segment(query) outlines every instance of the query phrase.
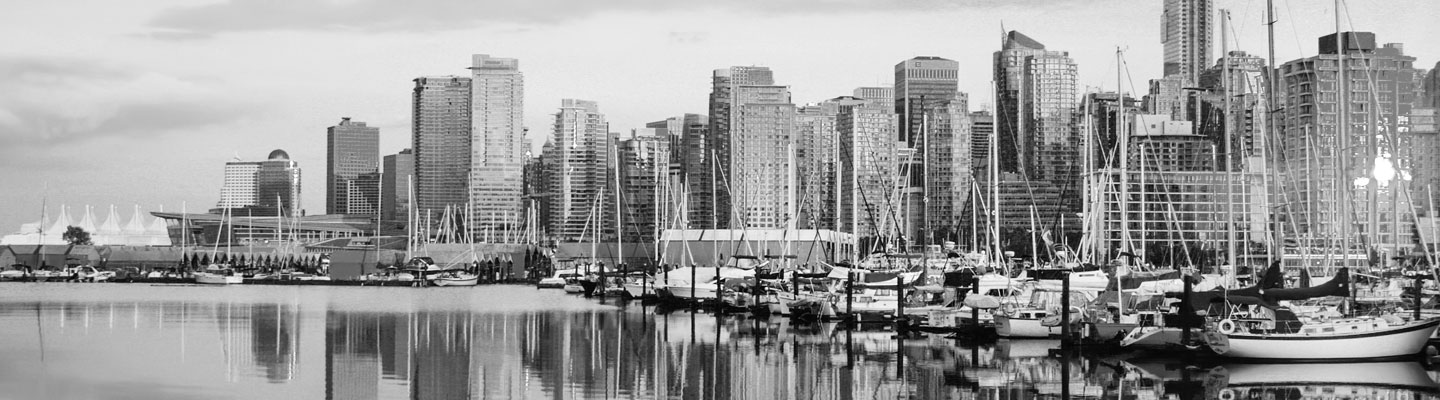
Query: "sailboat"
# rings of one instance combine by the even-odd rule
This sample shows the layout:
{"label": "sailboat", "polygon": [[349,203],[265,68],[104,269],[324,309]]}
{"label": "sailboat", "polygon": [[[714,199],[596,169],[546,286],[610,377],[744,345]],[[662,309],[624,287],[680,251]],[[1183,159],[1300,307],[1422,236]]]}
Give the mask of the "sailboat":
{"label": "sailboat", "polygon": [[[226,264],[214,263],[207,266],[206,270],[194,273],[195,282],[199,284],[214,284],[218,285],[237,284],[243,283],[243,276],[237,273]],[[228,241],[233,239],[233,223],[231,226],[231,231],[229,233],[224,229],[227,222],[227,217],[231,215],[231,211],[227,208],[222,212],[220,229],[217,234],[217,239],[212,254],[218,253],[219,240],[224,237],[227,242],[227,247],[226,260],[230,259]]]}

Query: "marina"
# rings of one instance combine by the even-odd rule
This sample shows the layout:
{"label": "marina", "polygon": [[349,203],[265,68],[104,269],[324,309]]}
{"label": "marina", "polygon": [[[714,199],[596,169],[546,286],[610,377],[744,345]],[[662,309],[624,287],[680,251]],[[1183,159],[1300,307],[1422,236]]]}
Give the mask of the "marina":
{"label": "marina", "polygon": [[3,337],[0,388],[20,398],[84,397],[102,393],[120,397],[215,396],[220,394],[277,398],[633,398],[734,399],[807,398],[830,399],[1014,399],[1047,398],[1101,399],[1327,398],[1440,398],[1436,371],[1421,359],[1375,363],[1283,364],[1100,353],[1080,348],[1062,351],[1059,339],[1000,339],[969,343],[944,334],[898,333],[889,327],[848,328],[836,322],[807,322],[669,307],[647,302],[572,295],[517,284],[415,291],[402,288],[239,286],[220,288],[196,285],[0,283],[0,333]]}

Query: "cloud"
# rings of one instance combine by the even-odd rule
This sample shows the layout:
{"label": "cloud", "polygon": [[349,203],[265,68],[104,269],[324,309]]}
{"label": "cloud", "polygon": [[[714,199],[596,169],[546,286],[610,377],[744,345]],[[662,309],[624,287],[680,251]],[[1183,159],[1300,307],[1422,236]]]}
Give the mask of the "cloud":
{"label": "cloud", "polygon": [[473,28],[494,24],[553,24],[611,12],[722,11],[769,15],[794,15],[883,12],[929,12],[960,8],[985,8],[1042,3],[1072,2],[1076,0],[793,0],[616,0],[594,1],[554,0],[415,0],[402,2],[385,0],[229,0],[221,3],[177,7],[163,11],[150,21],[150,26],[160,31],[160,38],[189,38],[228,32],[283,30],[403,31],[428,31]]}
{"label": "cloud", "polygon": [[262,106],[233,99],[211,80],[200,81],[106,64],[86,59],[0,57],[0,102],[0,141],[8,145],[0,147],[0,153],[41,150],[78,141],[111,137],[146,138],[238,119],[258,111]]}

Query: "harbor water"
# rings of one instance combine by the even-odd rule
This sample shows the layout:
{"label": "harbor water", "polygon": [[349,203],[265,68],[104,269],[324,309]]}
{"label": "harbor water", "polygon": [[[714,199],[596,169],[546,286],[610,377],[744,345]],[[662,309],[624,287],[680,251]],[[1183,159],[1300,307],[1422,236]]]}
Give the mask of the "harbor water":
{"label": "harbor water", "polygon": [[715,315],[707,310],[667,309],[635,301],[592,299],[519,285],[442,288],[287,286],[236,285],[223,287],[183,285],[30,283],[0,283],[0,398],[218,398],[441,399],[547,398],[552,399],[1007,399],[1064,398],[1089,399],[1253,399],[1348,398],[1403,399],[1437,398],[1436,371],[1419,361],[1352,364],[1191,364],[1141,356],[1056,353],[1054,340],[1002,340],[967,344],[941,334],[897,334],[883,325],[850,330],[837,323],[800,323],[781,318],[757,319],[742,314]]}

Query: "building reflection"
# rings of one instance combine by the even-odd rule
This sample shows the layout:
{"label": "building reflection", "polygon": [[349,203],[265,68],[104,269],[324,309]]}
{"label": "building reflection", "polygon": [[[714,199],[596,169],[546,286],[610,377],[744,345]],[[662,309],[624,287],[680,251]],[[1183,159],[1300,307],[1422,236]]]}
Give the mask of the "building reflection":
{"label": "building reflection", "polygon": [[[200,388],[240,387],[284,397],[324,397],[333,399],[628,398],[703,399],[1062,399],[1333,399],[1346,398],[1437,399],[1433,374],[1417,362],[1342,364],[1184,364],[1177,361],[1068,356],[1053,351],[1059,343],[1045,340],[1005,340],[983,345],[965,345],[939,335],[899,335],[885,328],[852,330],[828,323],[795,324],[783,319],[758,320],[738,315],[720,316],[683,310],[659,312],[649,307],[625,307],[611,310],[490,313],[455,310],[375,312],[332,307],[310,309],[298,304],[258,303],[137,302],[0,305],[0,319],[40,324],[9,333],[13,336],[43,335],[51,358],[65,355],[59,350],[122,343],[135,348],[109,356],[142,353],[164,362],[160,374]],[[104,351],[90,347],[86,355]]]}

